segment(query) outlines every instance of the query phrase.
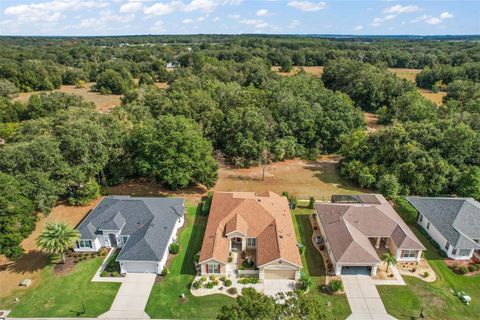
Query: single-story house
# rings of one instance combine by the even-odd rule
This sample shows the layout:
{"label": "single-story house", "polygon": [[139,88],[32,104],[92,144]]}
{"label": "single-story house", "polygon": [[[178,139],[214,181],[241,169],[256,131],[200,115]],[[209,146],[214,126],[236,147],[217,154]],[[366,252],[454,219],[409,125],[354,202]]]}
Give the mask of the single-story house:
{"label": "single-story house", "polygon": [[229,276],[244,275],[258,275],[260,281],[272,279],[282,279],[299,280],[302,264],[287,198],[271,192],[259,194],[251,192],[216,192],[213,197],[205,233],[199,259],[200,275],[224,275]]}
{"label": "single-story house", "polygon": [[315,203],[316,217],[322,237],[333,267],[333,271],[336,275],[358,273],[375,275],[383,255],[388,252],[395,256],[398,261],[419,261],[425,248],[385,198],[379,194],[366,194],[364,195],[333,196],[331,203]]}
{"label": "single-story house", "polygon": [[480,203],[472,198],[430,197],[413,197],[407,197],[408,201],[415,207],[419,214],[417,218],[417,223],[439,244],[440,248],[444,250],[448,257],[455,260],[468,260],[472,258],[474,251],[480,249]]}
{"label": "single-story house", "polygon": [[144,198],[124,196],[108,196],[103,199],[86,217],[77,228],[81,235],[74,250],[80,252],[98,251],[101,247],[112,248],[121,248],[116,259],[119,263],[121,268],[121,273],[161,273],[169,253],[169,247],[176,239],[177,230],[184,224],[184,200],[172,198]]}

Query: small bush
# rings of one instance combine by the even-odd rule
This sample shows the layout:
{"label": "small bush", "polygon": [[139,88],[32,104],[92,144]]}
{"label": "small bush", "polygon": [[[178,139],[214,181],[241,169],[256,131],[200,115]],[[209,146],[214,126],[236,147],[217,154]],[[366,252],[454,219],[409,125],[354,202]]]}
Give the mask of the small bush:
{"label": "small bush", "polygon": [[232,281],[228,279],[227,278],[224,282],[225,287],[230,287],[232,285]]}
{"label": "small bush", "polygon": [[309,203],[308,208],[310,209],[314,209],[315,201],[315,199],[312,195],[309,200]]}
{"label": "small bush", "polygon": [[468,269],[470,272],[474,272],[477,271],[477,267],[474,265],[470,265],[469,264]]}
{"label": "small bush", "polygon": [[111,276],[114,277],[118,277],[119,275],[119,273],[117,272],[112,272]]}
{"label": "small bush", "polygon": [[416,268],[412,268],[411,271],[412,273],[416,272]]}
{"label": "small bush", "polygon": [[172,254],[177,254],[179,251],[179,247],[178,243],[172,243],[171,245],[170,243],[169,249],[169,253]]}
{"label": "small bush", "polygon": [[259,281],[258,277],[243,277],[237,281],[239,282],[237,283],[244,284],[257,284]]}
{"label": "small bush", "polygon": [[211,282],[215,285],[213,286],[217,286],[221,283],[217,280],[215,280]]}
{"label": "small bush", "polygon": [[319,244],[319,248],[322,252],[325,248],[325,245],[321,244],[320,246]]}
{"label": "small bush", "polygon": [[164,267],[161,273],[161,276],[166,277],[169,273],[169,269],[166,267]]}
{"label": "small bush", "polygon": [[195,289],[199,289],[201,286],[201,282],[199,281],[195,281],[192,283],[192,287]]}
{"label": "small bush", "polygon": [[234,260],[233,259],[230,255],[228,258],[228,263],[230,263]]}
{"label": "small bush", "polygon": [[463,275],[464,274],[468,273],[468,268],[464,266],[462,266],[458,268],[458,272]]}
{"label": "small bush", "polygon": [[480,270],[480,264],[475,264],[475,265],[477,268],[477,270]]}
{"label": "small bush", "polygon": [[216,280],[216,276],[214,275],[210,275],[209,278],[211,281],[215,281]]}
{"label": "small bush", "polygon": [[429,275],[429,272],[425,271],[423,275],[426,279]]}
{"label": "small bush", "polygon": [[202,283],[204,282],[208,279],[204,276],[203,276],[198,280]]}
{"label": "small bush", "polygon": [[220,281],[225,282],[227,278],[225,276],[221,276],[220,279]]}
{"label": "small bush", "polygon": [[298,285],[299,289],[304,291],[308,290],[308,288],[312,285],[312,281],[310,280],[309,276],[302,272],[300,278]]}
{"label": "small bush", "polygon": [[203,286],[208,289],[212,289],[214,287],[214,283],[212,282],[208,282]]}
{"label": "small bush", "polygon": [[300,254],[303,254],[305,251],[305,246],[303,244],[299,244],[299,246],[298,246]]}
{"label": "small bush", "polygon": [[230,288],[226,291],[231,295],[236,295],[238,292],[237,288],[233,287],[231,288]]}
{"label": "small bush", "polygon": [[343,284],[341,280],[337,279],[336,280],[332,280],[328,285],[328,288],[331,293],[337,292],[343,288]]}
{"label": "small bush", "polygon": [[110,272],[105,271],[101,272],[100,276],[103,277],[107,277],[111,274],[108,273]]}

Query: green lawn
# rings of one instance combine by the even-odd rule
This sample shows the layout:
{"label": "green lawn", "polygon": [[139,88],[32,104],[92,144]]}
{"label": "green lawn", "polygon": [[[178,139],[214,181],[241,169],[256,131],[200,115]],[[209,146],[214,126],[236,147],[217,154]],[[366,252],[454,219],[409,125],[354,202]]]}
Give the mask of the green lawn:
{"label": "green lawn", "polygon": [[[99,257],[93,259],[84,261],[77,264],[72,272],[66,275],[58,276],[54,274],[52,265],[48,266],[42,271],[38,285],[28,289],[18,289],[10,296],[0,300],[0,309],[12,309],[11,317],[73,317],[77,316],[86,317],[95,317],[109,310],[120,285],[117,283],[94,283],[90,281],[92,277],[101,264],[103,258]],[[14,297],[18,297],[21,301],[17,304],[13,302]],[[81,313],[84,309],[86,313]]]}
{"label": "green lawn", "polygon": [[347,299],[345,295],[332,295],[326,294],[321,291],[321,287],[325,282],[325,276],[326,274],[322,258],[312,242],[311,237],[313,231],[309,219],[309,215],[313,213],[313,209],[298,208],[292,211],[294,226],[298,242],[306,246],[304,253],[301,255],[303,266],[303,272],[309,275],[313,283],[313,286],[308,294],[313,295],[325,304],[330,301],[331,306],[326,308],[325,316],[329,319],[346,319],[351,312]]}
{"label": "green lawn", "polygon": [[[190,294],[189,286],[195,275],[195,271],[193,259],[194,255],[199,252],[202,244],[207,218],[199,214],[196,207],[189,207],[186,217],[186,225],[179,236],[180,252],[174,259],[170,267],[170,274],[163,280],[153,287],[146,309],[151,318],[201,319],[211,319],[216,318],[218,311],[222,305],[233,303],[235,300],[224,295],[212,295],[204,297],[195,297]],[[186,296],[186,302],[181,304],[179,299],[183,292]]]}
{"label": "green lawn", "polygon": [[[413,317],[418,317],[422,308],[424,317],[428,319],[478,319],[480,314],[480,274],[473,277],[457,275],[450,270],[427,239],[419,232],[416,226],[411,226],[411,228],[427,249],[426,253],[426,257],[437,276],[437,280],[433,283],[428,283],[414,277],[404,276],[404,278],[407,283],[408,287],[384,286],[376,286],[380,294],[388,312],[393,316],[399,319],[410,319]],[[452,290],[459,291],[463,291],[472,297],[472,303],[468,306],[464,305],[457,297],[453,295]]]}

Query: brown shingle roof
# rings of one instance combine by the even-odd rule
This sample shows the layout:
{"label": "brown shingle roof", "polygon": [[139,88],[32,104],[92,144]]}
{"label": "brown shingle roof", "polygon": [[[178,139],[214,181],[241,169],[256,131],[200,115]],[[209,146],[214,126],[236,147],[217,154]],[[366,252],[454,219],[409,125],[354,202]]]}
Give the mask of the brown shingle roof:
{"label": "brown shingle roof", "polygon": [[390,237],[395,244],[400,249],[425,249],[421,243],[400,217],[382,195],[366,195],[361,197],[353,196],[357,199],[362,199],[367,202],[353,203],[349,201],[348,203],[337,202],[333,203],[317,203],[315,207],[318,215],[323,226],[332,251],[337,262],[350,263],[357,263],[376,262],[380,261],[375,251],[368,238],[381,237]]}
{"label": "brown shingle roof", "polygon": [[249,192],[216,192],[213,197],[207,225],[200,255],[200,262],[213,259],[226,264],[228,257],[229,241],[225,234],[237,231],[249,237],[255,237],[257,241],[257,265],[260,266],[274,261],[278,259],[282,259],[301,267],[301,260],[297,246],[292,220],[287,199],[272,192],[265,193],[261,195]]}

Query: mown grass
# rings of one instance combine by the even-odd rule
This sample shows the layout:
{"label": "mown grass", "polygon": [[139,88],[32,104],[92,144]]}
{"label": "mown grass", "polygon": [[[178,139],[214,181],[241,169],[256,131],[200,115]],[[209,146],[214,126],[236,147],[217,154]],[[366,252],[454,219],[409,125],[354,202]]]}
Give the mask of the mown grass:
{"label": "mown grass", "polygon": [[[186,219],[186,224],[178,239],[180,246],[180,253],[175,257],[170,266],[170,274],[164,279],[153,287],[146,307],[146,311],[151,318],[198,319],[211,319],[216,318],[218,312],[223,305],[230,304],[235,300],[224,295],[213,295],[202,297],[194,297],[190,292],[189,287],[195,275],[194,259],[194,255],[200,251],[202,243],[207,220],[207,217],[200,215],[200,210],[193,206],[188,208]],[[183,304],[180,300],[182,292],[186,296],[186,300]]]}
{"label": "mown grass", "polygon": [[[345,295],[332,295],[321,292],[321,286],[325,284],[325,279],[326,273],[321,255],[314,246],[311,237],[313,232],[309,217],[315,211],[312,209],[298,208],[292,211],[294,225],[297,241],[305,246],[305,250],[301,255],[303,266],[303,272],[309,276],[313,283],[313,285],[308,294],[313,296],[325,304],[325,313],[326,319],[346,319],[351,312],[347,299]],[[326,305],[330,302],[330,306]]]}
{"label": "mown grass", "polygon": [[[80,262],[75,266],[72,272],[62,276],[57,276],[53,270],[53,265],[49,265],[42,271],[38,281],[38,285],[25,289],[17,289],[11,295],[0,300],[0,309],[12,309],[10,316],[15,317],[96,317],[109,310],[120,285],[119,283],[95,283],[91,282],[92,277],[101,264],[103,257],[99,257],[93,259]],[[15,303],[13,299],[19,297],[19,302]]]}

